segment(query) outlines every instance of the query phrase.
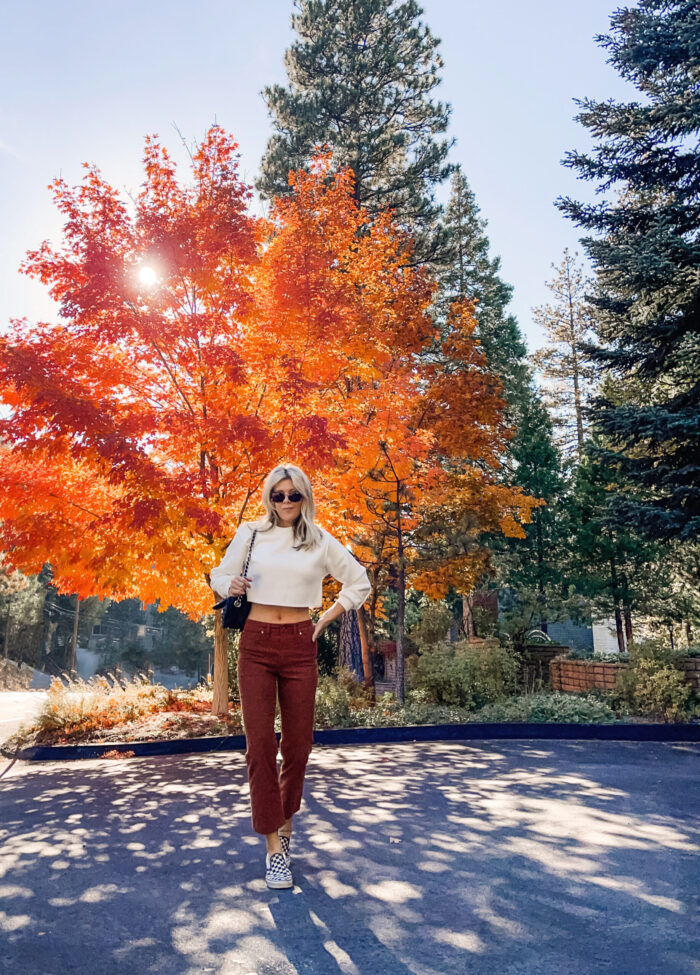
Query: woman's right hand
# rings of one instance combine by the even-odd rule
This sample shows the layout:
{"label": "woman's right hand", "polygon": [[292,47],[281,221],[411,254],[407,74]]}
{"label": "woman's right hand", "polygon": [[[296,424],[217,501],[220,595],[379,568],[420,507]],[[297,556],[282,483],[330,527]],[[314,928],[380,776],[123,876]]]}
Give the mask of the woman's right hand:
{"label": "woman's right hand", "polygon": [[228,591],[228,596],[235,596],[245,594],[251,584],[251,580],[243,576],[236,576],[230,583]]}

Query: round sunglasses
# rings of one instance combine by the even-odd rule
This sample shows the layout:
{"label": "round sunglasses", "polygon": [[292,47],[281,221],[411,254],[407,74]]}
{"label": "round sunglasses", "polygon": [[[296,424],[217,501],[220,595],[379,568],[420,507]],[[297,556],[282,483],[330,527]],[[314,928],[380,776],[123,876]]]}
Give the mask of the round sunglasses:
{"label": "round sunglasses", "polygon": [[297,491],[294,491],[290,493],[280,491],[276,491],[271,493],[270,497],[273,503],[282,503],[286,497],[290,502],[297,503],[303,499],[303,494]]}

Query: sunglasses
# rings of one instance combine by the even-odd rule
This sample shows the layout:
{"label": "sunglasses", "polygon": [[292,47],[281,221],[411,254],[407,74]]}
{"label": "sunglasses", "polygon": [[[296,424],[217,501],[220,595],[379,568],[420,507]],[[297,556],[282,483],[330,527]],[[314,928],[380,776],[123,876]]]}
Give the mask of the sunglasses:
{"label": "sunglasses", "polygon": [[270,493],[271,500],[275,503],[280,503],[284,501],[285,497],[291,502],[296,503],[303,499],[303,494],[297,491],[295,491],[288,493],[280,491]]}

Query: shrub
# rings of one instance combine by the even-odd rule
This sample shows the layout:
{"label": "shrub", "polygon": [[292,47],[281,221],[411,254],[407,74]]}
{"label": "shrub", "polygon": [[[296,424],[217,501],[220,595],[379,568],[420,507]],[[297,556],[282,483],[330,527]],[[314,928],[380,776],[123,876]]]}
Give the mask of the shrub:
{"label": "shrub", "polygon": [[662,640],[655,638],[629,644],[629,666],[618,674],[617,685],[617,694],[620,701],[634,712],[651,715],[669,722],[687,720],[692,693],[691,687],[685,682],[681,669],[683,654],[673,650]]}
{"label": "shrub", "polygon": [[596,695],[572,695],[556,692],[525,695],[494,703],[482,708],[473,719],[489,723],[512,722],[552,723],[613,723],[616,719],[616,715],[610,705]]}
{"label": "shrub", "polygon": [[[407,694],[405,704],[401,705],[389,695],[383,696],[377,701],[376,707],[347,712],[343,721],[337,727],[383,727],[439,724],[532,722],[543,723],[613,723],[616,719],[616,715],[607,702],[594,695],[569,695],[558,693],[541,693],[511,698],[489,704],[477,711],[464,707],[427,703],[417,698],[412,694]],[[319,723],[317,713],[317,727],[322,727]]]}
{"label": "shrub", "polygon": [[354,711],[351,715],[351,727],[386,727],[434,724],[452,724],[466,723],[473,719],[474,712],[462,707],[453,707],[409,700],[408,695],[405,704],[401,705],[389,695],[383,695],[375,707]]}
{"label": "shrub", "polygon": [[153,684],[141,673],[130,678],[109,674],[92,676],[88,681],[78,678],[64,682],[58,678],[53,679],[42,709],[31,725],[24,725],[11,737],[15,746],[31,739],[36,743],[53,740],[60,734],[63,739],[81,739],[90,734],[121,726],[163,711],[209,713],[211,709],[211,689],[201,687],[171,690],[159,684]]}
{"label": "shrub", "polygon": [[320,675],[316,692],[315,711],[315,727],[347,727],[352,726],[351,716],[353,711],[362,708],[372,709],[371,693],[358,683],[347,668],[339,668],[333,675]]}
{"label": "shrub", "polygon": [[603,651],[598,651],[594,652],[580,648],[571,648],[568,652],[562,655],[560,659],[587,661],[592,663],[609,662],[614,663],[629,661],[629,654],[625,652]]}
{"label": "shrub", "polygon": [[432,647],[446,639],[449,630],[455,621],[452,613],[447,605],[442,601],[430,601],[422,608],[421,621],[408,629],[407,635],[411,642],[422,652],[427,651]]}
{"label": "shrub", "polygon": [[65,684],[58,678],[53,679],[43,708],[35,722],[35,727],[39,730],[61,729],[67,735],[100,727],[110,727],[162,709],[169,695],[168,690],[161,685],[152,685],[144,675],[139,674],[130,679],[125,678],[117,679],[114,675],[93,677],[87,682],[81,679],[71,680]]}
{"label": "shrub", "polygon": [[515,692],[518,673],[518,663],[513,654],[500,647],[474,649],[463,643],[440,645],[434,650],[410,661],[409,678],[410,687],[414,690],[424,690],[428,700],[434,703],[467,708],[473,710]]}

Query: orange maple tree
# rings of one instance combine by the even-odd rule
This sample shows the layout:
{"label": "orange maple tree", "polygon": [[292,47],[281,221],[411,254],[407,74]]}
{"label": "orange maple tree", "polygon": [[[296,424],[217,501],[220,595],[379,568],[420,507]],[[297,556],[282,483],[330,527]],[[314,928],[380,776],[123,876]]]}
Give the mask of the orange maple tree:
{"label": "orange maple tree", "polygon": [[512,537],[524,537],[523,524],[530,521],[532,508],[540,503],[519,489],[499,484],[496,476],[509,432],[504,426],[500,384],[488,370],[486,360],[474,336],[475,320],[471,304],[455,303],[443,334],[412,361],[408,378],[413,387],[413,397],[397,401],[373,453],[376,461],[361,476],[356,504],[363,517],[355,535],[359,553],[369,566],[373,585],[370,601],[370,638],[373,642],[377,615],[385,615],[382,596],[390,584],[396,594],[396,696],[402,701],[404,692],[404,627],[405,593],[408,584],[434,598],[443,598],[451,587],[466,592],[489,566],[489,552],[483,541],[484,533],[502,533]]}
{"label": "orange maple tree", "polygon": [[[336,444],[333,469],[319,472],[324,514],[369,568],[373,586],[370,602],[369,642],[373,642],[378,604],[389,577],[399,579],[399,664],[402,668],[403,589],[408,582],[437,598],[452,586],[468,592],[488,564],[488,552],[480,540],[487,531],[520,536],[536,501],[518,489],[505,487],[495,479],[508,433],[504,426],[500,389],[474,336],[475,318],[470,303],[455,304],[443,334],[438,333],[430,314],[435,285],[423,272],[411,266],[411,243],[394,225],[388,212],[369,222],[366,212],[354,202],[352,171],[344,170],[330,178],[330,157],[321,154],[312,173],[290,174],[294,194],[277,201],[273,214],[275,233],[260,264],[269,297],[264,306],[283,316],[297,338],[300,389],[307,388],[319,369],[318,408],[342,434],[342,443]],[[398,694],[403,695],[403,677],[399,673]]]}
{"label": "orange maple tree", "polygon": [[[351,172],[331,173],[329,157],[320,155],[311,171],[293,175],[293,193],[276,203],[268,220],[250,215],[251,191],[238,179],[236,143],[215,125],[193,153],[191,180],[180,183],[173,160],[155,138],[146,139],[143,187],[131,205],[90,166],[78,187],[56,180],[52,191],[65,220],[61,244],[45,243],[28,255],[22,270],[44,282],[60,308],[55,323],[16,321],[0,342],[0,397],[12,414],[0,424],[0,544],[12,566],[34,573],[49,561],[58,590],[174,605],[196,619],[212,606],[208,575],[243,517],[258,514],[250,507],[268,470],[284,460],[299,463],[315,480],[323,522],[349,539],[348,526],[371,531],[373,514],[365,502],[366,488],[390,443],[414,464],[436,456],[436,444],[454,435],[454,423],[440,424],[433,405],[449,392],[467,427],[470,408],[480,432],[469,439],[475,457],[491,434],[491,414],[466,392],[475,385],[423,371],[418,354],[437,337],[428,311],[434,286],[420,270],[408,266],[406,240],[386,214],[372,222],[353,199]],[[227,646],[216,614],[214,711],[227,707]],[[442,488],[433,471],[434,497]],[[427,479],[420,497],[430,497]]]}

